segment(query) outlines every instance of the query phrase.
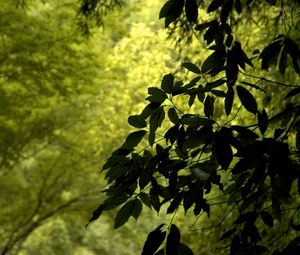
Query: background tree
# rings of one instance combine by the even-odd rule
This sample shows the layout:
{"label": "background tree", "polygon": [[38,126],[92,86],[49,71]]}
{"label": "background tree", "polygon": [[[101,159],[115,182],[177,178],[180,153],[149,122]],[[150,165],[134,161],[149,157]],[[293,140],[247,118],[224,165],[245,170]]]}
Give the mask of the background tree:
{"label": "background tree", "polygon": [[[138,228],[134,228],[130,225],[117,234],[110,229],[113,213],[108,215],[100,222],[85,230],[84,226],[97,203],[105,195],[100,192],[105,183],[97,175],[99,166],[116,146],[119,140],[123,139],[130,130],[126,115],[137,112],[145,105],[140,103],[145,95],[144,86],[153,79],[160,80],[156,77],[158,68],[161,75],[168,70],[166,65],[172,63],[170,55],[175,53],[167,45],[161,42],[165,37],[156,24],[148,25],[142,23],[143,20],[152,20],[152,10],[145,5],[128,4],[105,19],[105,28],[99,31],[92,30],[89,37],[82,37],[82,31],[77,27],[79,5],[77,1],[37,1],[21,1],[17,7],[15,1],[4,1],[1,10],[1,46],[0,55],[2,60],[0,68],[1,74],[0,151],[0,188],[1,192],[0,203],[0,254],[78,254],[112,254],[111,242],[114,242],[116,254],[133,254],[144,242],[141,232],[150,231],[152,211],[144,214],[144,223]],[[134,15],[135,10],[141,10],[140,17]],[[135,80],[138,75],[145,80]]]}
{"label": "background tree", "polygon": [[[109,186],[106,191],[107,197],[94,212],[90,221],[97,219],[104,212],[121,206],[115,218],[114,227],[119,228],[131,217],[138,219],[144,205],[152,208],[157,212],[164,210],[173,217],[169,223],[160,225],[149,234],[141,254],[193,254],[192,250],[182,243],[180,231],[175,223],[174,216],[182,212],[187,214],[192,211],[196,218],[203,212],[210,216],[213,205],[218,205],[224,210],[223,204],[228,206],[222,221],[227,221],[231,226],[219,237],[224,244],[223,252],[234,254],[261,254],[265,253],[284,254],[299,253],[299,221],[298,217],[299,207],[299,143],[299,59],[300,55],[298,34],[299,30],[299,20],[296,15],[299,5],[297,1],[250,1],[228,0],[222,1],[170,0],[165,3],[161,9],[159,17],[165,19],[165,24],[178,45],[183,41],[192,41],[194,34],[200,44],[196,49],[189,46],[180,46],[187,51],[194,52],[205,44],[208,53],[202,60],[200,55],[182,63],[182,67],[190,74],[170,73],[163,76],[160,87],[148,87],[148,104],[139,115],[133,115],[128,118],[129,124],[138,129],[128,135],[123,145],[113,152],[103,167]],[[257,35],[269,31],[266,37]]]}

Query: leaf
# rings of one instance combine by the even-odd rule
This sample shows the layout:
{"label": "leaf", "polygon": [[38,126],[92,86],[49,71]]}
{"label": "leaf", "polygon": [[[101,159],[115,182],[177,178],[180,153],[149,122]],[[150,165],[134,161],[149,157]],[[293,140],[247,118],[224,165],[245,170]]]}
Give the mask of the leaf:
{"label": "leaf", "polygon": [[300,230],[300,224],[292,224],[292,227],[294,230],[299,232]]}
{"label": "leaf", "polygon": [[90,222],[97,220],[102,214],[106,207],[106,204],[103,203],[101,204],[94,210],[92,215],[88,222],[88,224],[85,226],[87,227]]}
{"label": "leaf", "polygon": [[168,116],[171,122],[175,124],[177,124],[179,121],[179,119],[175,108],[170,108],[168,111]]}
{"label": "leaf", "polygon": [[150,127],[150,134],[155,135],[155,133],[158,127],[160,127],[165,117],[165,114],[164,109],[161,105],[161,107],[157,108],[153,114],[151,116],[149,121]]}
{"label": "leaf", "polygon": [[210,125],[214,123],[214,121],[208,118],[197,116],[199,115],[189,114],[184,114],[181,119],[181,122],[186,125],[193,126],[205,126]]}
{"label": "leaf", "polygon": [[189,22],[196,23],[198,18],[198,5],[196,0],[186,0],[185,6],[185,10],[187,19]]}
{"label": "leaf", "polygon": [[171,202],[170,205],[167,210],[167,214],[173,213],[178,207],[180,204],[183,198],[183,196],[180,192]]}
{"label": "leaf", "polygon": [[193,251],[186,245],[182,243],[180,243],[179,246],[178,251],[178,255],[194,255]]}
{"label": "leaf", "polygon": [[174,80],[174,75],[170,73],[165,75],[164,75],[162,80],[161,83],[161,87],[163,91],[169,94],[171,94],[173,90]]}
{"label": "leaf", "polygon": [[155,87],[152,87],[148,88],[148,94],[151,96],[149,96],[145,99],[151,102],[155,102],[159,104],[163,103],[167,97],[166,93],[160,89]]}
{"label": "leaf", "polygon": [[261,133],[262,134],[264,134],[266,132],[268,125],[268,116],[264,108],[261,113],[259,112],[257,112],[258,122],[258,126]]}
{"label": "leaf", "polygon": [[150,198],[148,194],[142,192],[142,193],[139,194],[139,197],[143,203],[144,204],[148,207],[151,208],[151,202]]}
{"label": "leaf", "polygon": [[217,9],[224,4],[225,1],[223,0],[213,0],[208,7],[207,12],[208,13],[215,11]]}
{"label": "leaf", "polygon": [[273,227],[273,219],[272,215],[268,212],[266,211],[262,211],[261,213],[261,217],[263,221],[267,226],[272,227]]}
{"label": "leaf", "polygon": [[300,49],[298,44],[288,37],[286,37],[285,40],[286,49],[288,53],[292,59],[293,64],[295,72],[299,74],[300,74],[299,64],[298,64],[300,57]]}
{"label": "leaf", "polygon": [[279,70],[282,75],[284,75],[286,70],[287,64],[287,52],[285,48],[283,47],[281,51],[279,62]]}
{"label": "leaf", "polygon": [[209,174],[205,171],[201,169],[198,167],[195,167],[191,168],[191,173],[198,179],[202,181],[206,181],[210,176],[210,174]]}
{"label": "leaf", "polygon": [[128,117],[128,123],[132,126],[138,128],[143,128],[147,126],[147,124],[144,118],[143,119],[141,115],[133,115]]}
{"label": "leaf", "polygon": [[297,95],[300,93],[300,86],[299,88],[295,88],[288,92],[285,98],[285,99],[296,96]]}
{"label": "leaf", "polygon": [[214,110],[214,98],[208,95],[207,94],[204,104],[204,112],[206,117],[208,117],[208,118],[213,116]]}
{"label": "leaf", "polygon": [[244,106],[246,110],[256,115],[257,111],[257,104],[255,99],[251,93],[248,90],[241,86],[237,86],[237,93],[243,106]]}
{"label": "leaf", "polygon": [[131,215],[137,220],[139,216],[142,211],[142,203],[139,199],[136,199],[132,201],[136,204],[134,204],[134,208]]}
{"label": "leaf", "polygon": [[150,198],[152,207],[158,212],[159,212],[160,208],[161,204],[160,206],[160,202],[158,194],[153,187],[152,189],[151,187],[150,192]]}
{"label": "leaf", "polygon": [[168,1],[164,4],[160,10],[159,17],[159,19],[164,18],[170,15],[170,12],[172,7],[174,3],[174,0],[170,0]]}
{"label": "leaf", "polygon": [[249,223],[255,222],[255,221],[257,217],[257,213],[254,211],[250,212],[248,212],[240,215],[236,220],[234,223],[237,224],[241,224],[246,222]]}
{"label": "leaf", "polygon": [[160,104],[153,102],[152,102],[148,104],[143,110],[141,114],[140,114],[143,119],[146,119],[154,113],[156,109],[160,107]]}
{"label": "leaf", "polygon": [[218,97],[226,97],[227,95],[224,91],[218,90],[211,90],[211,93]]}
{"label": "leaf", "polygon": [[235,228],[233,228],[229,230],[224,233],[219,240],[220,241],[228,238],[233,234],[235,233],[237,229]]}
{"label": "leaf", "polygon": [[120,227],[126,223],[134,210],[136,205],[136,202],[134,200],[130,200],[132,201],[127,202],[118,212],[115,218],[114,224],[114,228],[116,229]]}
{"label": "leaf", "polygon": [[146,131],[144,130],[139,130],[141,131],[136,131],[129,134],[125,141],[125,143],[120,147],[123,148],[131,149],[138,145],[146,133]]}
{"label": "leaf", "polygon": [[235,8],[238,14],[239,12],[239,15],[242,11],[242,7],[241,0],[235,0]]}
{"label": "leaf", "polygon": [[188,70],[196,74],[200,74],[201,72],[201,71],[198,66],[190,62],[186,62],[182,63],[182,66]]}
{"label": "leaf", "polygon": [[194,94],[190,95],[188,103],[189,107],[190,107],[194,104],[196,96],[197,95]]}
{"label": "leaf", "polygon": [[203,91],[207,92],[212,90],[212,89],[222,85],[225,84],[226,80],[224,79],[220,79],[216,80],[217,81],[207,83],[206,86],[205,86]]}
{"label": "leaf", "polygon": [[165,238],[166,234],[166,232],[161,230],[161,228],[166,224],[161,224],[161,225],[156,228],[156,229],[149,233],[146,240],[144,244],[143,250],[141,254],[142,255],[153,255],[158,249],[163,242]]}
{"label": "leaf", "polygon": [[226,0],[223,5],[221,11],[220,15],[220,19],[222,23],[226,23],[226,21],[229,15],[232,10],[233,6],[233,0]]}
{"label": "leaf", "polygon": [[225,51],[221,50],[216,50],[210,55],[206,58],[202,65],[202,70],[201,68],[202,73],[208,73],[214,75],[220,72],[222,69],[224,65],[225,61]]}
{"label": "leaf", "polygon": [[270,65],[275,64],[276,66],[277,62],[277,59],[279,54],[284,40],[285,40],[285,36],[284,35],[280,35],[278,36],[272,40],[271,44],[268,45],[264,48],[259,57],[262,61],[261,68],[266,70],[268,69]]}
{"label": "leaf", "polygon": [[266,93],[264,89],[254,84],[248,82],[242,81],[241,82],[241,83],[247,86],[249,86],[256,89],[263,91],[265,93]]}
{"label": "leaf", "polygon": [[201,31],[207,28],[208,28],[214,24],[217,24],[217,20],[214,20],[206,22],[196,25],[195,30],[197,31]]}
{"label": "leaf", "polygon": [[229,166],[233,158],[233,153],[230,144],[226,142],[222,141],[222,139],[216,142],[215,143],[215,147],[216,157],[218,161],[222,168],[226,170]]}
{"label": "leaf", "polygon": [[228,117],[230,115],[232,108],[234,96],[234,91],[232,87],[228,87],[227,94],[225,98],[225,111]]}
{"label": "leaf", "polygon": [[170,229],[169,233],[167,237],[166,248],[166,255],[178,255],[178,250],[179,248],[181,235],[179,230],[176,225],[172,224],[170,228]]}

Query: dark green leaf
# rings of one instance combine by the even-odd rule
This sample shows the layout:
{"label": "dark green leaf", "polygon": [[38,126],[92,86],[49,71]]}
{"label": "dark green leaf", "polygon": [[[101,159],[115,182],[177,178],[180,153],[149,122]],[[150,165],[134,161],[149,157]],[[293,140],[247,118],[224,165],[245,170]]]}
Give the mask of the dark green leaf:
{"label": "dark green leaf", "polygon": [[186,114],[182,116],[181,121],[183,124],[191,126],[205,126],[210,125],[214,123],[214,121],[208,118],[197,116],[199,115],[188,114]]}
{"label": "dark green leaf", "polygon": [[150,191],[150,198],[152,207],[158,212],[159,212],[161,204],[160,206],[160,203],[159,197],[157,192],[157,190],[156,192],[154,188],[151,188]]}
{"label": "dark green leaf", "polygon": [[186,0],[185,7],[186,16],[188,21],[193,23],[197,22],[198,16],[198,5],[196,0]]}
{"label": "dark green leaf", "polygon": [[257,104],[255,99],[251,93],[248,90],[241,86],[237,86],[237,93],[240,99],[242,104],[245,108],[248,111],[254,114],[258,113],[257,112]]}
{"label": "dark green leaf", "polygon": [[165,117],[165,114],[164,109],[161,105],[161,107],[157,108],[153,114],[151,116],[149,121],[150,127],[150,134],[154,135],[158,127],[160,127]]}
{"label": "dark green leaf", "polygon": [[174,108],[170,108],[168,111],[168,116],[171,122],[175,124],[177,124],[179,121],[176,109]]}
{"label": "dark green leaf", "polygon": [[212,89],[222,85],[225,84],[226,80],[224,79],[220,79],[216,80],[217,81],[207,83],[205,87],[204,86],[204,91],[207,92],[212,90]]}
{"label": "dark green leaf", "polygon": [[226,97],[227,95],[224,91],[218,90],[211,90],[211,93],[218,97]]}
{"label": "dark green leaf", "polygon": [[171,94],[173,90],[174,80],[174,75],[170,73],[171,74],[168,74],[164,75],[161,83],[161,87],[163,91],[169,94]]}
{"label": "dark green leaf", "polygon": [[183,196],[181,193],[179,194],[171,201],[170,205],[167,210],[167,214],[173,213],[178,207],[180,204],[182,200]]}
{"label": "dark green leaf", "polygon": [[288,53],[292,59],[293,64],[295,72],[299,74],[300,74],[299,64],[298,64],[300,57],[300,49],[298,44],[291,39],[287,37],[286,36],[285,41],[286,49]]}
{"label": "dark green leaf", "polygon": [[229,15],[232,10],[233,6],[233,0],[226,0],[223,5],[221,11],[220,15],[220,19],[222,23],[226,23],[226,21]]}
{"label": "dark green leaf", "polygon": [[174,127],[169,128],[167,132],[166,132],[164,136],[167,142],[168,142],[169,140],[172,145],[176,140],[177,139],[179,126],[177,125],[172,126]]}
{"label": "dark green leaf", "polygon": [[92,215],[90,219],[89,220],[88,224],[86,226],[91,222],[97,220],[101,215],[105,209],[106,208],[106,204],[103,204],[103,203],[99,205],[98,208],[97,208],[94,210]]}
{"label": "dark green leaf", "polygon": [[141,117],[141,115],[133,115],[128,117],[128,123],[132,126],[138,128],[143,128],[147,126],[147,124],[144,118]]}
{"label": "dark green leaf", "polygon": [[205,116],[209,118],[210,117],[212,117],[214,112],[214,98],[208,95],[207,95],[205,100],[204,103],[204,112]]}
{"label": "dark green leaf", "polygon": [[181,235],[179,230],[176,225],[172,224],[170,228],[170,229],[169,233],[167,237],[166,248],[166,255],[178,255],[178,251],[180,242]]}
{"label": "dark green leaf", "polygon": [[230,144],[219,137],[220,138],[215,141],[215,149],[216,157],[219,163],[222,167],[222,168],[226,170],[229,166],[233,158],[233,153]]}
{"label": "dark green leaf", "polygon": [[170,12],[172,7],[174,3],[174,0],[170,0],[166,2],[161,9],[159,15],[159,19],[164,18],[170,15]]}
{"label": "dark green leaf", "polygon": [[148,135],[148,141],[150,146],[154,146],[153,145],[155,141],[156,134],[155,131],[150,131]]}
{"label": "dark green leaf", "polygon": [[271,43],[264,48],[259,57],[262,61],[261,68],[267,70],[271,64],[277,65],[277,59],[279,54],[284,40],[285,40],[285,36],[283,35],[279,35],[279,36],[273,39]]}
{"label": "dark green leaf", "polygon": [[266,211],[262,211],[261,213],[261,217],[263,221],[267,226],[272,227],[273,227],[273,219],[272,215],[268,212]]}
{"label": "dark green leaf", "polygon": [[124,145],[123,143],[122,148],[126,148],[131,149],[138,145],[146,133],[146,131],[144,130],[140,130],[138,131],[137,131],[130,133],[126,139]]}
{"label": "dark green leaf", "polygon": [[248,82],[242,81],[241,82],[241,83],[247,86],[249,86],[256,89],[263,91],[265,94],[265,90],[262,88],[254,84]]}
{"label": "dark green leaf", "polygon": [[233,228],[229,230],[224,233],[219,240],[220,240],[220,241],[228,238],[233,234],[235,233],[237,229],[235,228]]}
{"label": "dark green leaf", "polygon": [[214,52],[206,58],[202,65],[202,70],[201,68],[202,73],[208,73],[214,75],[220,72],[224,66],[225,60],[225,52],[222,50],[217,50]]}
{"label": "dark green leaf", "polygon": [[152,102],[148,104],[143,110],[141,114],[140,114],[142,118],[146,119],[154,113],[156,109],[160,107],[160,104],[153,102]]}
{"label": "dark green leaf", "polygon": [[133,200],[132,200],[128,202],[118,211],[118,212],[115,219],[114,228],[116,229],[120,227],[125,224],[128,220],[129,218],[132,214],[135,208],[136,204],[137,203]]}
{"label": "dark green leaf", "polygon": [[288,92],[285,98],[286,99],[291,97],[295,97],[294,96],[299,94],[300,92],[300,86],[299,88],[295,88]]}
{"label": "dark green leaf", "polygon": [[182,66],[188,70],[194,73],[198,74],[202,73],[201,72],[198,66],[190,62],[185,62],[181,64],[183,65]]}
{"label": "dark green leaf", "polygon": [[151,102],[154,102],[160,104],[164,102],[167,97],[166,93],[160,89],[155,87],[152,87],[148,88],[148,94],[151,95],[146,98],[146,99]]}
{"label": "dark green leaf", "polygon": [[142,211],[142,204],[140,200],[139,199],[135,199],[133,200],[134,204],[134,208],[131,215],[137,220],[139,216]]}
{"label": "dark green leaf", "polygon": [[194,255],[193,251],[186,245],[182,243],[180,243],[179,246],[178,251],[178,255]]}
{"label": "dark green leaf", "polygon": [[234,223],[237,224],[241,224],[246,222],[251,223],[255,222],[255,221],[257,217],[257,213],[254,211],[250,212],[248,212],[240,215]]}
{"label": "dark green leaf", "polygon": [[166,234],[166,232],[161,230],[161,228],[165,225],[163,224],[159,226],[156,229],[149,233],[145,242],[142,253],[141,255],[153,255],[158,249],[163,242],[165,238]]}
{"label": "dark green leaf", "polygon": [[190,95],[188,103],[189,107],[190,107],[194,104],[196,96],[196,94],[191,94],[193,95]]}
{"label": "dark green leaf", "polygon": [[216,20],[211,20],[213,21],[209,21],[204,23],[198,24],[195,28],[195,30],[200,31],[204,30],[204,29],[208,28],[214,24],[218,23],[217,22]]}
{"label": "dark green leaf", "polygon": [[215,11],[217,9],[224,4],[225,1],[223,0],[213,0],[208,7],[207,12],[208,13]]}
{"label": "dark green leaf", "polygon": [[150,198],[148,194],[142,192],[142,193],[139,194],[139,197],[143,203],[144,204],[148,207],[151,208],[151,202]]}
{"label": "dark green leaf", "polygon": [[234,91],[232,87],[228,87],[227,94],[225,98],[225,111],[228,117],[230,115],[232,108],[234,96]]}
{"label": "dark green leaf", "polygon": [[284,47],[281,51],[279,62],[279,70],[282,75],[284,75],[286,70],[287,64],[287,53]]}
{"label": "dark green leaf", "polygon": [[235,0],[235,7],[236,11],[240,14],[242,11],[242,5],[241,0]]}
{"label": "dark green leaf", "polygon": [[258,126],[261,133],[262,134],[264,134],[266,132],[268,125],[268,116],[264,108],[261,113],[259,112],[257,112],[258,122]]}
{"label": "dark green leaf", "polygon": [[294,230],[299,232],[300,230],[300,224],[292,224],[292,227]]}

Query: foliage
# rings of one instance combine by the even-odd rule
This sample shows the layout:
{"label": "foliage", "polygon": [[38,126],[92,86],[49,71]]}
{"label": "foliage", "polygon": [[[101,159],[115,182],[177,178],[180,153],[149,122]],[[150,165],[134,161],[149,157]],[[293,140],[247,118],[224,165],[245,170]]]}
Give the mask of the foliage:
{"label": "foliage", "polygon": [[[107,197],[94,212],[90,221],[96,220],[104,212],[119,207],[114,224],[115,228],[122,227],[130,217],[137,218],[145,206],[159,212],[166,207],[166,213],[174,216],[181,211],[188,213],[192,212],[197,217],[204,211],[209,217],[211,213],[210,195],[219,189],[221,203],[228,204],[234,212],[232,226],[220,236],[220,241],[225,243],[228,254],[261,254],[265,253],[282,254],[299,253],[298,225],[300,172],[299,157],[299,109],[299,61],[300,57],[299,40],[296,35],[299,30],[299,21],[294,13],[300,5],[295,1],[251,1],[227,0],[223,1],[169,0],[162,6],[159,17],[165,19],[165,25],[174,34],[183,40],[191,34],[202,35],[210,54],[203,60],[201,65],[188,61],[183,63],[183,68],[189,72],[188,76],[170,73],[163,76],[160,87],[149,87],[146,107],[139,114],[128,117],[129,124],[138,129],[127,136],[126,140],[107,160],[103,167],[109,186],[105,192]],[[160,225],[150,232],[141,254],[193,254],[190,248],[181,242],[180,229],[172,223]],[[259,49],[252,47],[251,40],[256,41],[254,34],[244,35],[241,30],[257,19],[265,26],[272,27],[270,33],[276,33]],[[207,14],[203,19],[198,13],[203,13],[203,7]],[[249,57],[248,51],[253,51],[253,56]],[[266,13],[272,7],[273,13]],[[265,32],[258,29],[259,34]]]}

